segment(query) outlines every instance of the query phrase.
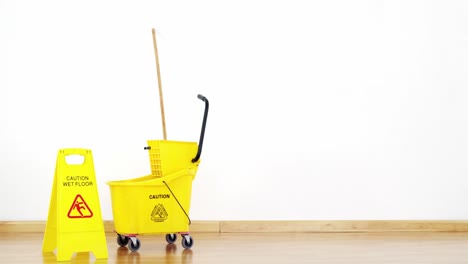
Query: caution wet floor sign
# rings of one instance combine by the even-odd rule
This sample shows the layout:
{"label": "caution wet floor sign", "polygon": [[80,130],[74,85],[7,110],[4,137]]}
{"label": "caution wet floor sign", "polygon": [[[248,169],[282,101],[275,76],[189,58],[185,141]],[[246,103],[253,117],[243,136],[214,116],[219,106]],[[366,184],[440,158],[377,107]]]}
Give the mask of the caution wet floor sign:
{"label": "caution wet floor sign", "polygon": [[[65,261],[70,260],[74,252],[91,252],[95,255],[96,259],[104,259],[108,257],[107,247],[98,194],[93,161],[91,150],[83,149],[61,149],[58,154],[47,223],[43,243],[43,252],[52,252],[56,249],[57,261]],[[68,158],[77,156],[81,158],[76,162]]]}

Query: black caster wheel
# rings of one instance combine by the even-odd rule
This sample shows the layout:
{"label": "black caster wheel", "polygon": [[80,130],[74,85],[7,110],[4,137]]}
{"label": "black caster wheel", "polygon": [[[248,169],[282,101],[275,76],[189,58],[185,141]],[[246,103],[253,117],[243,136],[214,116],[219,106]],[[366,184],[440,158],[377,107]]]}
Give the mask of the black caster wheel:
{"label": "black caster wheel", "polygon": [[177,235],[175,234],[166,234],[166,239],[167,243],[171,244],[175,243],[177,239]]}
{"label": "black caster wheel", "polygon": [[189,235],[184,235],[182,239],[182,246],[186,249],[190,249],[193,245],[194,242],[192,237]]}
{"label": "black caster wheel", "polygon": [[125,236],[118,234],[117,237],[117,242],[120,247],[123,247],[127,246],[128,242],[129,242],[129,238]]}
{"label": "black caster wheel", "polygon": [[140,248],[141,244],[139,239],[137,238],[135,238],[135,242],[134,243],[133,239],[129,239],[128,246],[128,247],[132,252],[136,252]]}

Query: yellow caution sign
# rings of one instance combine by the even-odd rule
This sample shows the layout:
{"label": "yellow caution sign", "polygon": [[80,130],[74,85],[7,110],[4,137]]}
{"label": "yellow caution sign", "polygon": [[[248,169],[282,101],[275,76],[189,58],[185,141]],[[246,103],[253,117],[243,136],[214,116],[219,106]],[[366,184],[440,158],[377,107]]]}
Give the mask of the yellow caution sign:
{"label": "yellow caution sign", "polygon": [[75,252],[92,252],[97,259],[106,259],[108,255],[104,226],[101,214],[93,161],[91,150],[83,149],[61,149],[58,153],[47,224],[44,236],[42,252],[52,252],[56,249],[57,261],[69,261]]}

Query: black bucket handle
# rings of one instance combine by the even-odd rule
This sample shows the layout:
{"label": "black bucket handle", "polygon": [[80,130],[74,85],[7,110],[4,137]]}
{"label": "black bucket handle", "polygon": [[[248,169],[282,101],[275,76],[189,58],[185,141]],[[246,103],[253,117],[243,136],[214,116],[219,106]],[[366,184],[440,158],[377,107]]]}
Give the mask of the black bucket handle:
{"label": "black bucket handle", "polygon": [[201,100],[205,102],[205,107],[203,120],[200,137],[198,146],[198,150],[196,156],[192,159],[192,163],[193,163],[197,162],[200,158],[202,150],[203,143],[206,125],[207,118],[209,107],[209,103],[208,99],[204,96],[200,94],[199,93],[197,97]]}

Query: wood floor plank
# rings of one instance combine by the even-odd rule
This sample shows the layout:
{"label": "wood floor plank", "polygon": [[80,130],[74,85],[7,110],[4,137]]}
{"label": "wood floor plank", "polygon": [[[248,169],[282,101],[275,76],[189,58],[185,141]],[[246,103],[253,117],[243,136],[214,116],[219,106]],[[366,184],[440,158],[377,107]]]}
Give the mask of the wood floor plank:
{"label": "wood floor plank", "polygon": [[[116,242],[116,236],[110,233],[106,234],[109,255],[108,259],[96,260],[93,254],[87,252],[75,253],[69,263],[204,263],[208,264],[215,263],[327,263],[396,263],[400,264],[413,263],[466,263],[468,259],[468,232],[416,232],[390,233],[385,233],[209,233],[193,233],[195,243],[192,249],[184,250],[180,244],[180,239],[174,245],[167,245],[163,235],[140,236],[141,246],[140,251],[132,252],[125,248],[120,248]],[[0,257],[1,263],[43,263],[57,263],[54,253],[41,253],[43,235],[39,233],[5,233],[0,241]]]}

